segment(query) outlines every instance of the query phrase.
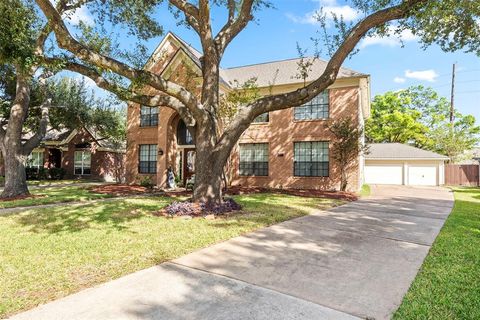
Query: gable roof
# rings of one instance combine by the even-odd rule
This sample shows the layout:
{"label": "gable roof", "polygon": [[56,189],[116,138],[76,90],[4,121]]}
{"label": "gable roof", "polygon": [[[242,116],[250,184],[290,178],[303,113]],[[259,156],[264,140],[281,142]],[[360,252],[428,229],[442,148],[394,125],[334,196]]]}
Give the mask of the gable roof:
{"label": "gable roof", "polygon": [[[244,83],[253,77],[257,79],[256,83],[260,87],[266,87],[272,85],[281,85],[297,83],[301,83],[305,80],[296,78],[300,61],[301,63],[301,58],[294,58],[285,60],[262,63],[225,69],[223,69],[224,74],[231,84],[236,80],[240,83]],[[304,62],[313,62],[307,79],[306,80],[308,82],[315,80],[323,73],[327,66],[328,62],[324,60],[311,58],[306,58]],[[338,78],[361,77],[367,75],[342,67],[338,74]]]}
{"label": "gable roof", "polygon": [[[298,74],[298,65],[302,58],[294,58],[292,59],[282,60],[229,68],[220,68],[220,82],[230,88],[234,87],[236,82],[242,84],[251,79],[256,77],[256,83],[258,87],[267,87],[273,85],[282,85],[303,83],[305,79],[299,79],[295,76]],[[161,51],[168,38],[172,38],[179,43],[181,47],[179,50],[183,50],[188,57],[201,69],[201,59],[203,55],[201,52],[172,32],[168,32],[145,65],[146,69],[155,62],[155,58]],[[310,61],[314,60],[309,76],[306,80],[308,82],[316,80],[323,72],[329,62],[321,59],[314,59],[310,57],[305,60]],[[369,75],[346,68],[341,67],[337,77],[340,78],[367,77]],[[175,55],[170,62],[165,66],[164,71],[173,63],[177,55]]]}
{"label": "gable roof", "polygon": [[[112,141],[111,139],[102,137],[98,131],[91,127],[91,128],[83,127],[79,129],[68,129],[66,128],[58,130],[50,128],[47,130],[46,134],[42,140],[41,145],[57,146],[58,147],[66,145],[79,133],[79,130],[85,130],[93,139],[97,143],[99,147],[107,151],[118,152],[124,152],[125,148],[125,143],[119,146]],[[32,131],[23,135],[22,138],[24,140],[29,140],[33,135]]]}
{"label": "gable roof", "polygon": [[449,160],[449,158],[443,155],[430,151],[425,150],[408,145],[399,143],[374,143],[369,145],[369,153],[365,155],[365,158],[371,160]]}

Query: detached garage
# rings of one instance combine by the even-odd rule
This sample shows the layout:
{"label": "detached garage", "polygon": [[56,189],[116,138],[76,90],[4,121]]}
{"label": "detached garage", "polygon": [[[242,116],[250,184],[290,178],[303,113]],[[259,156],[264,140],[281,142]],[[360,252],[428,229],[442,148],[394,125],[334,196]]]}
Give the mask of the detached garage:
{"label": "detached garage", "polygon": [[448,157],[429,151],[424,150],[408,145],[397,143],[384,143],[380,144],[369,144],[369,153],[365,156],[364,179],[366,184],[416,185],[429,186],[436,186],[444,184],[444,163],[449,160]]}

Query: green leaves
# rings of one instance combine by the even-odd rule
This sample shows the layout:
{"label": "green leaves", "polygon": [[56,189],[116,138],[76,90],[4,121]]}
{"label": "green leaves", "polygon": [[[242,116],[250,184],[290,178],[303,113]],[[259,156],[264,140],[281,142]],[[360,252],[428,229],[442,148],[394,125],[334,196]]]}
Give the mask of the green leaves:
{"label": "green leaves", "polygon": [[34,56],[35,40],[38,30],[38,23],[39,19],[36,15],[32,4],[19,0],[2,0],[0,3],[0,64],[13,64],[20,68],[25,70],[32,65],[35,59]]}
{"label": "green leaves", "polygon": [[433,89],[419,86],[395,92],[388,92],[383,95],[377,95],[372,102],[372,113],[366,124],[366,135],[369,142],[388,142],[411,143],[418,147],[434,151],[449,156],[453,161],[457,160],[459,155],[472,148],[479,142],[480,127],[475,125],[475,118],[471,115],[463,115],[459,112],[455,112],[455,121],[452,128],[449,121],[450,104],[444,97],[440,97]]}

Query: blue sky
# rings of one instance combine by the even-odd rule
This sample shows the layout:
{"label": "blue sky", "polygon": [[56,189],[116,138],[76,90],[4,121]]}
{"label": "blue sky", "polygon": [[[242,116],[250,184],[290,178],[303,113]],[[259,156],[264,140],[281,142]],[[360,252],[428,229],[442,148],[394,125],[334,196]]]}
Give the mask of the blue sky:
{"label": "blue sky", "polygon": [[[371,39],[365,40],[358,46],[362,49],[343,65],[347,67],[371,75],[372,96],[391,90],[396,90],[419,84],[432,87],[442,95],[449,98],[452,64],[457,62],[456,106],[460,112],[474,115],[480,124],[480,58],[473,54],[460,52],[446,53],[434,46],[424,50],[411,33],[405,32],[402,36],[405,47],[401,47],[400,42],[395,38]],[[224,56],[221,67],[230,67],[298,57],[296,46],[297,41],[302,48],[309,48],[313,53],[313,44],[310,39],[315,36],[319,27],[312,18],[312,14],[322,6],[329,10],[341,13],[347,18],[355,18],[356,14],[348,5],[348,1],[336,0],[272,0],[277,8],[262,11],[257,15],[258,21],[249,25],[231,44]],[[163,24],[166,31],[173,31],[195,47],[200,48],[198,38],[194,32],[183,27],[179,27],[171,14],[163,9],[156,16]],[[218,26],[224,21],[225,15],[214,12],[214,24]],[[162,38],[151,39],[147,46],[153,51]],[[130,41],[124,41],[125,46],[130,45]]]}

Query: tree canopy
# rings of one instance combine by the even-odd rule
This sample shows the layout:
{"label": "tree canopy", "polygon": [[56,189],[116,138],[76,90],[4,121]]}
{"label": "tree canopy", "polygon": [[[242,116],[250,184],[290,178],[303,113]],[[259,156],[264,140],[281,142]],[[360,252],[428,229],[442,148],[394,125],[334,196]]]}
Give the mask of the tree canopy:
{"label": "tree canopy", "polygon": [[366,123],[366,137],[369,142],[390,142],[409,143],[421,148],[434,151],[448,156],[454,161],[458,160],[460,155],[474,147],[479,142],[480,126],[476,125],[475,117],[471,115],[464,115],[457,111],[454,114],[453,128],[450,122],[450,102],[445,98],[440,96],[431,88],[426,88],[422,86],[415,86],[407,89],[375,96],[373,100],[371,116]]}
{"label": "tree canopy", "polygon": [[[40,16],[40,27],[11,20],[2,13],[2,25],[20,27],[28,40],[34,34],[34,49],[26,52],[33,52],[33,60],[38,62],[36,66],[53,70],[69,70],[90,77],[100,87],[116,94],[122,99],[153,107],[166,107],[175,110],[186,124],[196,131],[195,142],[197,146],[195,200],[220,201],[221,172],[235,144],[254,119],[264,113],[299,106],[311,100],[334,82],[343,63],[356,49],[359,42],[363,37],[373,34],[385,36],[392,32],[399,33],[407,29],[419,36],[424,45],[438,44],[443,50],[450,51],[463,49],[480,55],[479,29],[480,5],[477,1],[459,0],[352,0],[350,4],[363,13],[356,21],[347,24],[341,16],[333,15],[334,28],[326,28],[320,33],[328,50],[329,60],[322,74],[316,75],[316,79],[293,91],[262,96],[236,109],[222,131],[218,130],[219,125],[220,91],[219,80],[220,64],[228,46],[256,17],[259,10],[272,7],[272,3],[265,0],[131,0],[125,1],[109,0],[7,0],[1,3],[21,4],[20,16],[31,7],[33,14]],[[144,42],[163,32],[161,13],[168,9],[180,23],[197,34],[201,44],[202,54],[200,61],[202,73],[201,89],[190,90],[184,86],[142,67],[147,57]],[[87,10],[96,23],[90,24],[82,20],[77,24],[72,23],[75,11],[80,8]],[[136,40],[138,45],[123,49],[117,38]],[[51,39],[52,50],[45,50],[45,39]],[[318,20],[325,22],[326,13],[319,11]],[[9,30],[6,35],[15,36],[15,31]]]}

